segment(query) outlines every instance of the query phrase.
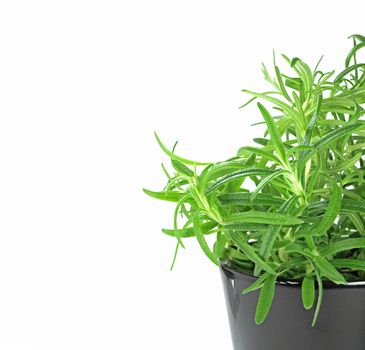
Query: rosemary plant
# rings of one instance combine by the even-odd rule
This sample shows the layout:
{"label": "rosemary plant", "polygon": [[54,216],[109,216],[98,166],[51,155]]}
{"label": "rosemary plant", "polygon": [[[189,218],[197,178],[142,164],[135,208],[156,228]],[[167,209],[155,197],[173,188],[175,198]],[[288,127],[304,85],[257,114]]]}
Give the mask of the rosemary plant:
{"label": "rosemary plant", "polygon": [[[160,192],[144,190],[151,197],[176,203],[172,229],[163,229],[164,233],[177,239],[175,258],[179,247],[184,248],[184,238],[195,237],[206,255],[212,262],[218,265],[223,261],[244,272],[257,276],[256,282],[242,293],[261,289],[256,312],[256,323],[261,324],[268,314],[274,295],[277,279],[301,281],[302,299],[305,309],[315,309],[313,323],[316,323],[323,295],[323,281],[341,284],[365,279],[365,166],[363,158],[365,151],[365,121],[360,118],[364,115],[365,93],[365,63],[358,63],[356,57],[359,50],[365,48],[365,36],[353,35],[352,39],[354,43],[345,60],[345,69],[336,76],[335,71],[323,72],[317,66],[313,69],[299,58],[292,59],[282,55],[292,73],[284,75],[274,61],[273,75],[262,65],[264,77],[271,85],[271,90],[263,93],[242,90],[252,98],[243,106],[255,100],[267,129],[264,137],[253,139],[257,146],[246,146],[239,149],[236,157],[216,163],[204,163],[183,158],[165,146],[156,134],[157,141],[162,149],[171,159],[175,174],[171,175],[164,169],[168,179],[166,187]],[[216,237],[213,248],[208,245],[206,237],[213,233]]]}

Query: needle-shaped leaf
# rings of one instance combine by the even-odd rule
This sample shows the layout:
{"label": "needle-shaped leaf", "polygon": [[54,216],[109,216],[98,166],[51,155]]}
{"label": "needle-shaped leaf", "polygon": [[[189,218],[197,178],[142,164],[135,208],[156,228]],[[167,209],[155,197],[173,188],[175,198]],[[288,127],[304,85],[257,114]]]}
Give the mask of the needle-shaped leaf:
{"label": "needle-shaped leaf", "polygon": [[346,281],[342,274],[334,267],[331,263],[321,256],[316,256],[314,259],[315,263],[322,275],[326,276],[326,277],[337,284],[346,284]]}
{"label": "needle-shaped leaf", "polygon": [[241,234],[236,231],[231,231],[231,237],[233,241],[242,251],[247,257],[250,260],[261,267],[264,270],[268,272],[273,275],[277,275],[273,268],[261,259],[256,253],[253,247],[246,242],[242,237]]}
{"label": "needle-shaped leaf", "polygon": [[261,288],[266,279],[271,275],[267,272],[266,272],[258,278],[257,277],[256,281],[242,291],[242,295],[245,295],[251,292]]}
{"label": "needle-shaped leaf", "polygon": [[290,102],[293,102],[288,94],[283,81],[282,75],[278,66],[275,66],[275,70],[276,76],[280,89],[281,92],[286,99]]}
{"label": "needle-shaped leaf", "polygon": [[356,212],[365,213],[365,200],[364,200],[360,198],[356,199],[344,198],[342,202],[342,209],[343,211]]}
{"label": "needle-shaped leaf", "polygon": [[323,297],[323,284],[322,279],[318,270],[314,265],[314,269],[318,286],[318,295],[316,307],[315,312],[312,323],[312,327],[314,327],[315,326],[318,319],[319,314],[322,303]]}
{"label": "needle-shaped leaf", "polygon": [[302,145],[305,146],[310,145],[310,142],[312,137],[313,131],[315,127],[317,121],[320,114],[321,109],[322,105],[323,97],[322,95],[319,95],[318,98],[315,111],[308,125],[304,138]]}
{"label": "needle-shaped leaf", "polygon": [[293,58],[291,62],[291,66],[295,69],[301,79],[303,83],[304,89],[305,94],[309,94],[312,87],[313,81],[313,75],[308,65],[301,60],[300,58],[296,57],[294,58]]}
{"label": "needle-shaped leaf", "polygon": [[186,194],[178,192],[168,191],[157,192],[145,189],[143,189],[144,193],[153,198],[166,201],[175,202],[177,202]]}
{"label": "needle-shaped leaf", "polygon": [[320,253],[323,256],[327,256],[336,254],[343,251],[349,251],[353,249],[364,248],[365,248],[365,238],[348,238],[332,243],[327,247],[321,250]]}
{"label": "needle-shaped leaf", "polygon": [[359,160],[362,156],[362,154],[358,153],[353,158],[349,158],[345,160],[340,162],[337,166],[332,167],[324,171],[324,173],[331,174],[335,174],[351,169]]}
{"label": "needle-shaped leaf", "polygon": [[271,94],[267,93],[258,93],[246,90],[241,90],[244,92],[255,97],[255,98],[259,98],[263,99],[272,103],[282,110],[285,113],[289,116],[293,118],[297,117],[297,112],[289,105],[277,98],[271,96],[272,92]]}
{"label": "needle-shaped leaf", "polygon": [[360,68],[364,68],[365,66],[364,62],[359,64],[355,64],[347,68],[340,73],[338,75],[335,79],[334,82],[334,84],[338,84],[338,83],[342,82],[343,78],[350,73]]}
{"label": "needle-shaped leaf", "polygon": [[263,138],[254,138],[253,141],[263,146],[267,146],[267,145],[269,141],[267,139]]}
{"label": "needle-shaped leaf", "polygon": [[222,232],[218,232],[217,235],[217,239],[214,245],[213,250],[214,255],[217,256],[217,257],[220,261],[225,260],[227,252],[227,247],[228,239]]}
{"label": "needle-shaped leaf", "polygon": [[268,226],[264,224],[253,223],[243,222],[236,222],[234,223],[229,223],[227,224],[223,223],[223,227],[228,230],[235,230],[247,232],[252,231],[263,232],[267,230]]}
{"label": "needle-shaped leaf", "polygon": [[355,39],[360,42],[365,42],[365,36],[359,34],[355,34],[350,36],[347,38],[351,38]]}
{"label": "needle-shaped leaf", "polygon": [[204,237],[204,233],[202,225],[199,219],[199,215],[200,214],[196,213],[193,218],[193,225],[195,233],[195,235],[201,248],[206,255],[214,264],[219,265],[219,261],[216,255],[212,252],[207,243]]}
{"label": "needle-shaped leaf", "polygon": [[361,48],[365,47],[365,42],[361,42],[353,47],[348,54],[345,61],[345,66],[348,67],[349,67],[351,60]]}
{"label": "needle-shaped leaf", "polygon": [[314,144],[315,150],[309,153],[315,153],[313,152],[319,151],[323,149],[331,143],[336,141],[346,136],[351,134],[357,130],[364,128],[364,125],[357,123],[359,124],[356,124],[348,125],[344,127],[338,128],[321,137],[321,139]]}
{"label": "needle-shaped leaf", "polygon": [[364,260],[348,259],[334,259],[330,261],[333,266],[338,269],[343,268],[345,268],[353,270],[360,270],[365,271],[365,262]]}
{"label": "needle-shaped leaf", "polygon": [[210,163],[199,162],[190,160],[179,156],[177,155],[173,152],[168,149],[162,142],[158,136],[156,132],[155,133],[155,137],[160,147],[170,158],[180,162],[184,164],[193,165],[209,165]]}
{"label": "needle-shaped leaf", "polygon": [[312,258],[313,256],[313,255],[308,248],[306,248],[301,244],[297,243],[293,243],[291,244],[290,244],[285,247],[285,251],[289,253],[297,253],[302,255],[308,258]]}
{"label": "needle-shaped leaf", "polygon": [[271,139],[277,151],[279,156],[284,163],[288,162],[287,161],[287,155],[278,130],[274,120],[270,113],[267,110],[261,103],[257,104],[268,128],[269,133],[271,137]]}
{"label": "needle-shaped leaf", "polygon": [[352,213],[348,212],[350,213],[346,213],[346,215],[354,225],[360,235],[364,236],[365,234],[365,229],[363,219],[356,213]]}
{"label": "needle-shaped leaf", "polygon": [[202,188],[205,188],[206,184],[210,181],[216,180],[223,177],[223,176],[228,175],[235,171],[239,171],[244,169],[248,169],[247,160],[237,159],[221,162],[220,162],[211,166],[204,170],[200,176],[200,179]]}
{"label": "needle-shaped leaf", "polygon": [[276,162],[274,163],[280,164],[280,162],[278,158],[276,156],[269,152],[264,149],[250,146],[244,146],[246,147],[241,147],[238,151],[237,155],[240,156],[249,154],[253,153],[257,155],[262,157],[264,159],[270,160]]}
{"label": "needle-shaped leaf", "polygon": [[298,225],[303,223],[303,220],[288,214],[271,212],[251,211],[246,212],[238,213],[228,215],[224,223],[226,224],[231,223],[253,223],[275,225]]}
{"label": "needle-shaped leaf", "polygon": [[230,181],[241,178],[244,178],[248,176],[263,176],[272,174],[275,170],[268,169],[262,168],[264,169],[256,168],[250,168],[248,169],[244,169],[235,171],[220,178],[216,181],[211,184],[206,190],[206,194],[210,193],[222,185]]}
{"label": "needle-shaped leaf", "polygon": [[300,145],[291,148],[287,151],[288,155],[290,155],[305,151],[311,151],[315,148],[313,146],[307,145]]}
{"label": "needle-shaped leaf", "polygon": [[[267,231],[264,235],[262,239],[262,241],[260,249],[260,256],[266,261],[269,257],[273,248],[275,241],[282,227],[282,225],[275,225],[277,226],[270,225]],[[290,198],[280,207],[279,212],[286,215],[295,205],[298,198],[294,196]]]}
{"label": "needle-shaped leaf", "polygon": [[322,150],[329,145],[334,142],[346,136],[350,135],[357,130],[365,127],[361,124],[357,123],[358,124],[347,125],[347,126],[335,129],[323,136],[313,145],[314,149],[311,151],[305,153],[298,164],[299,173],[302,171],[307,161],[316,153]]}
{"label": "needle-shaped leaf", "polygon": [[[365,200],[364,200],[360,198],[355,199],[349,198],[342,198],[341,212],[348,213],[346,212],[361,213],[365,213]],[[313,209],[324,210],[328,205],[328,201],[322,201],[318,202],[314,202],[309,205],[309,208]]]}
{"label": "needle-shaped leaf", "polygon": [[341,208],[342,192],[341,188],[332,180],[332,191],[330,199],[324,215],[320,222],[316,225],[306,230],[298,231],[295,235],[295,237],[314,236],[321,236],[326,233],[328,229],[332,226],[337,217],[339,213]]}
{"label": "needle-shaped leaf", "polygon": [[274,275],[269,275],[271,276],[267,277],[264,283],[260,293],[259,299],[256,310],[255,319],[256,324],[258,325],[262,324],[265,320],[268,314],[273,301],[274,296],[275,292],[276,278],[278,278]]}
{"label": "needle-shaped leaf", "polygon": [[222,206],[270,206],[277,207],[283,204],[284,202],[283,198],[273,196],[269,194],[261,193],[257,194],[253,200],[252,197],[252,193],[237,192],[235,193],[228,193],[217,196],[219,201]]}
{"label": "needle-shaped leaf", "polygon": [[190,177],[192,177],[194,176],[194,172],[185,165],[182,163],[174,159],[172,159],[171,162],[176,171]]}
{"label": "needle-shaped leaf", "polygon": [[271,181],[278,177],[283,175],[287,173],[290,173],[286,170],[280,169],[269,175],[260,181],[255,190],[256,191],[253,191],[251,195],[251,199],[254,200],[255,198],[263,188],[269,184],[270,184]]}
{"label": "needle-shaped leaf", "polygon": [[306,310],[310,310],[313,307],[315,299],[315,287],[313,278],[309,276],[305,276],[303,280],[301,288],[303,305]]}
{"label": "needle-shaped leaf", "polygon": [[[194,227],[190,227],[176,230],[172,229],[162,229],[162,232],[170,236],[175,237],[176,237],[176,231],[178,232],[178,236],[179,236],[183,238],[193,237],[195,236],[195,232]],[[211,232],[208,231],[210,231],[217,226],[217,222],[207,222],[200,225],[203,232],[206,232],[203,234],[207,234]]]}
{"label": "needle-shaped leaf", "polygon": [[178,228],[178,215],[180,210],[185,202],[190,198],[190,194],[186,194],[178,201],[175,208],[173,220],[174,226],[174,235],[177,239],[178,242],[184,249],[185,247],[183,243],[182,238],[180,234],[180,232]]}

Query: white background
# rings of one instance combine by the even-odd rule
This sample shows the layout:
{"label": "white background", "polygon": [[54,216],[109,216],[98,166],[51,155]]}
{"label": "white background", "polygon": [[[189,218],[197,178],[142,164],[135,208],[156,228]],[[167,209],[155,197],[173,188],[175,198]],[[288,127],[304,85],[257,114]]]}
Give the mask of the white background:
{"label": "white background", "polygon": [[323,68],[342,68],[345,55],[352,43],[345,38],[352,33],[365,33],[363,16],[365,7],[362,1],[304,1],[136,1],[21,1],[14,0],[0,2],[0,350],[77,349],[175,349],[231,349],[231,343],[219,272],[201,253],[195,242],[187,242],[188,248],[180,254],[174,272],[168,271],[176,242],[161,233],[160,227],[171,227],[173,206],[150,199],[142,193],[142,186],[159,191],[166,182],[159,163],[168,161],[154,142],[153,129],[170,146],[179,139],[178,153],[198,160],[218,161],[233,156],[237,148],[248,143],[253,136],[262,136],[260,128],[248,128],[250,124],[261,119],[254,105],[244,110],[237,109],[247,99],[239,90],[246,88],[262,91],[267,88],[260,71],[260,62],[265,61],[270,66],[273,48],[290,56],[300,56],[313,67],[324,53]]}

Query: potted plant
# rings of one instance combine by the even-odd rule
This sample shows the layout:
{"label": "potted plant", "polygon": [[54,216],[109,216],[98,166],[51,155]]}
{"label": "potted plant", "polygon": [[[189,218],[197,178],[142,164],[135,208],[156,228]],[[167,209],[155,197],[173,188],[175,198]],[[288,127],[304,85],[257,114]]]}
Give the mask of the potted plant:
{"label": "potted plant", "polygon": [[[365,348],[365,167],[363,156],[365,152],[365,123],[363,119],[365,98],[365,63],[359,63],[356,58],[358,51],[365,47],[365,37],[353,34],[354,45],[346,57],[345,68],[341,73],[322,72],[317,65],[313,70],[299,58],[290,59],[282,55],[292,73],[283,74],[274,60],[273,76],[263,64],[264,77],[271,85],[270,91],[261,93],[244,90],[251,98],[245,105],[255,100],[267,129],[263,137],[254,139],[255,145],[241,147],[235,157],[216,163],[204,163],[183,158],[165,146],[156,134],[157,141],[162,149],[171,159],[174,174],[170,174],[164,169],[168,179],[166,187],[160,192],[144,190],[151,197],[176,203],[172,229],[162,229],[164,233],[177,239],[177,250],[184,247],[184,238],[195,237],[208,258],[220,267],[225,291],[233,341],[235,350],[288,349],[345,349],[359,350]],[[207,235],[216,235],[213,248],[207,242]]]}

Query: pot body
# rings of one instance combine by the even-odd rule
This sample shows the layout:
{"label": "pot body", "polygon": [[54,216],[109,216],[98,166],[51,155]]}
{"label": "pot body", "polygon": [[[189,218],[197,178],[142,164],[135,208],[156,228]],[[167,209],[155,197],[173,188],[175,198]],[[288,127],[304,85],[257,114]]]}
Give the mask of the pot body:
{"label": "pot body", "polygon": [[320,313],[315,327],[311,326],[314,310],[308,311],[304,309],[301,299],[301,285],[277,284],[273,303],[268,316],[264,323],[258,326],[254,322],[256,307],[260,291],[255,291],[245,295],[241,294],[242,290],[248,287],[255,281],[254,277],[248,276],[223,264],[221,268],[221,273],[226,300],[234,350],[353,350],[365,350],[365,287],[363,283],[346,285],[341,287],[330,284],[324,285],[324,295]]}

